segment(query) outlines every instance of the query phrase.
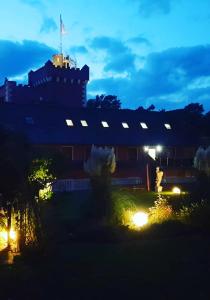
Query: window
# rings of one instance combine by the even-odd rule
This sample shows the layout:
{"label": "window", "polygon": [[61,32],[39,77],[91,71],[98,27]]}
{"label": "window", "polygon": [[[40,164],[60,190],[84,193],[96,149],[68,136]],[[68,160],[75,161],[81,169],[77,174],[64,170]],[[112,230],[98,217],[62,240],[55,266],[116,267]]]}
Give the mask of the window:
{"label": "window", "polygon": [[171,125],[167,123],[163,125],[165,126],[165,128],[169,130],[171,129]]}
{"label": "window", "polygon": [[123,129],[124,128],[129,128],[128,124],[126,122],[122,122]]}
{"label": "window", "polygon": [[101,121],[102,126],[105,127],[109,127],[108,123],[105,121]]}
{"label": "window", "polygon": [[71,126],[69,127],[73,126],[73,121],[69,119],[66,119],[66,122],[67,126]]}
{"label": "window", "polygon": [[148,127],[146,123],[142,122],[140,122],[141,127],[144,129],[148,129]]}
{"label": "window", "polygon": [[87,127],[88,125],[86,121],[87,120],[81,120],[81,124],[83,127]]}

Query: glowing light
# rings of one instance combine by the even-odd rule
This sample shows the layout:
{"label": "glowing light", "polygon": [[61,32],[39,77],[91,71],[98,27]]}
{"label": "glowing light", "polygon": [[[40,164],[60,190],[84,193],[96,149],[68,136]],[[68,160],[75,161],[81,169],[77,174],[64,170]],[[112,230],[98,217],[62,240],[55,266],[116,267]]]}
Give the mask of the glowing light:
{"label": "glowing light", "polygon": [[144,146],[144,151],[147,152],[149,151],[149,146]]}
{"label": "glowing light", "polygon": [[123,129],[124,128],[129,128],[129,126],[126,122],[122,122]]}
{"label": "glowing light", "polygon": [[162,146],[161,145],[157,145],[156,148],[157,152],[161,152],[162,150]]}
{"label": "glowing light", "polygon": [[108,123],[105,121],[101,121],[102,126],[105,127],[109,127]]}
{"label": "glowing light", "polygon": [[167,123],[163,125],[165,126],[165,128],[169,130],[171,129],[171,125]]}
{"label": "glowing light", "polygon": [[17,236],[16,232],[15,231],[11,229],[9,234],[10,238],[10,239],[15,240],[16,240]]}
{"label": "glowing light", "polygon": [[173,187],[172,192],[175,194],[181,194],[181,189],[177,187]]}
{"label": "glowing light", "polygon": [[87,127],[88,125],[86,120],[81,120],[81,122],[80,120],[81,124],[83,127]]}
{"label": "glowing light", "polygon": [[146,123],[142,122],[140,124],[143,129],[148,129],[148,127]]}
{"label": "glowing light", "polygon": [[[17,239],[17,236],[16,232],[12,229],[11,228],[9,235],[10,239],[14,241]],[[2,231],[0,232],[0,236],[3,240],[7,242],[8,240],[8,235],[7,231],[3,230],[5,231]]]}
{"label": "glowing light", "polygon": [[135,226],[140,227],[141,227],[147,224],[148,222],[148,214],[143,212],[138,212],[134,214],[132,218],[132,220],[135,225]]}
{"label": "glowing light", "polygon": [[67,126],[71,126],[69,127],[73,126],[73,121],[69,119],[66,119],[66,122]]}

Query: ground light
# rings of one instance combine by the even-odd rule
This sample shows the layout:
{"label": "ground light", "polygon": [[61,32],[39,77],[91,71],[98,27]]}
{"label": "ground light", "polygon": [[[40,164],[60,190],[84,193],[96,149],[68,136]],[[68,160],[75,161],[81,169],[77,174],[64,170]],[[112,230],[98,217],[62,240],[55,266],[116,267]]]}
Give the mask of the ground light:
{"label": "ground light", "polygon": [[138,212],[134,214],[132,218],[132,220],[135,226],[137,227],[141,227],[147,224],[148,222],[148,214],[143,212]]}
{"label": "ground light", "polygon": [[[17,235],[16,233],[12,228],[9,233],[9,236],[11,240],[15,241],[17,239]],[[8,235],[7,231],[3,230],[5,231],[1,231],[0,234],[0,238],[2,238],[6,243],[8,240]]]}
{"label": "ground light", "polygon": [[173,187],[172,189],[172,193],[177,194],[181,194],[181,189],[178,187]]}

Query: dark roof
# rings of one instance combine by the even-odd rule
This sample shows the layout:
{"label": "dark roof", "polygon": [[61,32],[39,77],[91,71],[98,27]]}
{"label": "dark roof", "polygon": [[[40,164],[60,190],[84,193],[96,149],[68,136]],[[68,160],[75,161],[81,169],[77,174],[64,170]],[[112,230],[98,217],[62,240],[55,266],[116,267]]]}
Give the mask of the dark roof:
{"label": "dark roof", "polygon": [[[29,140],[33,144],[53,144],[72,145],[76,144],[81,145],[89,145],[93,144],[104,145],[126,145],[131,146],[154,145],[160,144],[167,146],[198,146],[198,136],[194,134],[193,129],[183,125],[180,121],[182,119],[186,120],[182,112],[175,114],[168,112],[149,112],[145,111],[141,112],[129,110],[114,110],[88,109],[84,108],[80,109],[74,109],[66,107],[40,104],[36,105],[2,104],[0,107],[0,124],[17,131],[25,133]],[[74,126],[70,127],[66,125],[66,118],[73,121]],[[149,129],[141,129],[140,122],[146,123]],[[86,120],[89,127],[83,127],[79,121]],[[102,126],[101,121],[106,121],[110,127],[106,128]],[[126,122],[129,127],[128,129],[122,127],[122,122]],[[167,130],[163,124],[170,124],[171,129]]]}

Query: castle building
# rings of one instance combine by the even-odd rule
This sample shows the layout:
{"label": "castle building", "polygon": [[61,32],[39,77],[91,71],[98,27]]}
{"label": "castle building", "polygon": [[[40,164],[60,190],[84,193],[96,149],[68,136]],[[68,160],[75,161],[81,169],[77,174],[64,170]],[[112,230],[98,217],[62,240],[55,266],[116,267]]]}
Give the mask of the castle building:
{"label": "castle building", "polygon": [[63,105],[74,108],[78,108],[85,107],[86,103],[86,87],[89,80],[89,67],[86,65],[81,68],[77,68],[75,62],[68,57],[66,57],[62,54],[53,55],[52,61],[48,60],[44,66],[34,71],[30,71],[28,74],[28,85],[19,85],[14,81],[10,81],[6,78],[3,86],[0,86],[0,102],[7,103],[26,104],[45,103]]}
{"label": "castle building", "polygon": [[[89,67],[85,64],[80,70],[69,57],[62,54],[53,55],[52,61],[47,61],[44,66],[28,73],[28,85],[19,85],[14,81],[6,80],[0,88],[0,126],[23,133],[34,148],[55,150],[61,152],[69,159],[69,172],[62,175],[62,180],[78,180],[79,184],[88,178],[83,169],[84,162],[89,157],[91,145],[114,147],[117,161],[117,168],[114,175],[115,179],[122,183],[140,184],[144,186],[148,185],[148,166],[158,165],[164,168],[164,174],[168,184],[173,184],[180,180],[193,183],[193,158],[200,143],[199,138],[200,133],[196,131],[196,124],[192,124],[185,111],[160,112],[136,111],[123,109],[117,110],[90,109],[86,108],[86,87],[89,80]],[[159,151],[161,145],[163,151]],[[70,181],[66,181],[68,186]]]}

